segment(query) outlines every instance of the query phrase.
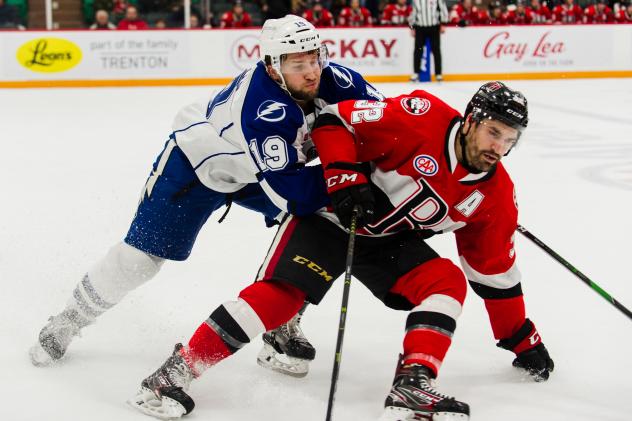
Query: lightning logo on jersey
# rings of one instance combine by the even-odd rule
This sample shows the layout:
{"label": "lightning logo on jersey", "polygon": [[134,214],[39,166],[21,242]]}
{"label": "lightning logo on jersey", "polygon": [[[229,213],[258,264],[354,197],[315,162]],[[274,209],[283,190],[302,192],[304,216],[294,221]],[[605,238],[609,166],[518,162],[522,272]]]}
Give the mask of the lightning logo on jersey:
{"label": "lightning logo on jersey", "polygon": [[349,71],[345,68],[337,67],[332,66],[331,68],[334,78],[334,80],[338,86],[344,89],[354,86],[352,77]]}
{"label": "lightning logo on jersey", "polygon": [[270,100],[265,101],[258,107],[256,120],[260,119],[269,122],[278,122],[283,120],[286,116],[286,112],[285,107],[287,107],[287,104],[282,103]]}

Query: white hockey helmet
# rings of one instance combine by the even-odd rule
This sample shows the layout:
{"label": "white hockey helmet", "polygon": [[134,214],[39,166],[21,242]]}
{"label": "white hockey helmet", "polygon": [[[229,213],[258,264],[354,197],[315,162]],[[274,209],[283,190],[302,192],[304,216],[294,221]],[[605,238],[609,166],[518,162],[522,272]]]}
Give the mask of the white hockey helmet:
{"label": "white hockey helmet", "polygon": [[319,50],[319,58],[321,62],[321,66],[325,68],[327,61],[327,51],[321,40],[318,32],[312,24],[303,18],[295,15],[286,15],[285,17],[277,19],[269,19],[264,22],[260,37],[260,54],[265,64],[271,65],[280,74],[281,57],[287,54],[305,52]]}

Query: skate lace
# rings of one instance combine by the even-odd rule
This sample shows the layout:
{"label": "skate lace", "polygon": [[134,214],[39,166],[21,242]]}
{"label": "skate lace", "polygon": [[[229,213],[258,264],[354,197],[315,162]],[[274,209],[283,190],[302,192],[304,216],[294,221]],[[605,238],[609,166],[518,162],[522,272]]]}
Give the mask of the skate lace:
{"label": "skate lace", "polygon": [[285,329],[285,333],[287,334],[288,339],[293,338],[298,341],[303,342],[308,342],[300,326],[301,319],[302,315],[299,313],[292,318],[286,325],[284,325]]}
{"label": "skate lace", "polygon": [[438,397],[445,399],[450,399],[451,397],[440,392],[435,388],[435,380],[431,379],[424,375],[419,374],[418,378],[420,381],[420,388],[428,393],[432,394]]}
{"label": "skate lace", "polygon": [[171,361],[168,361],[165,368],[165,372],[167,376],[169,381],[172,385],[181,387],[186,390],[191,382],[193,376],[191,370],[184,360],[180,357],[171,357]]}

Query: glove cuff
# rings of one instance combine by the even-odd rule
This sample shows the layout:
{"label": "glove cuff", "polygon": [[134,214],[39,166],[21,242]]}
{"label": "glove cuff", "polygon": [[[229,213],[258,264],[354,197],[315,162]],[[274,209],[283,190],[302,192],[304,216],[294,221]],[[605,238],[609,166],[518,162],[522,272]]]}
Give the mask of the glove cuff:
{"label": "glove cuff", "polygon": [[325,171],[325,176],[327,185],[327,189],[330,194],[342,189],[355,185],[367,184],[368,182],[367,178],[361,171],[362,167],[358,164],[344,163],[335,163],[328,166]]}
{"label": "glove cuff", "polygon": [[497,344],[498,347],[512,351],[517,355],[525,351],[535,347],[542,342],[539,334],[535,326],[530,319],[527,318],[523,324],[511,337],[500,340]]}

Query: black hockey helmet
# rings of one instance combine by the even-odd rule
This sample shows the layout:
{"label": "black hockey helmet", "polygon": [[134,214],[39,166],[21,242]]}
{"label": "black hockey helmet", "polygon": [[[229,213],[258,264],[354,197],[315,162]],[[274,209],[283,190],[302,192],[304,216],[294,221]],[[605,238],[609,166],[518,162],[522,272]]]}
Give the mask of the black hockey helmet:
{"label": "black hockey helmet", "polygon": [[503,83],[498,81],[488,82],[479,88],[466,107],[465,114],[466,119],[470,114],[474,121],[479,122],[485,119],[492,119],[497,120],[511,127],[517,129],[520,133],[528,126],[528,110],[527,101],[524,95],[518,91],[513,90],[509,88]]}

